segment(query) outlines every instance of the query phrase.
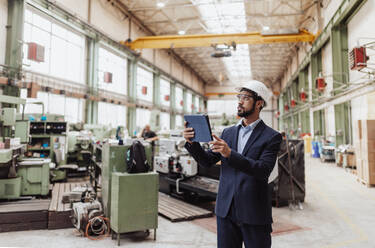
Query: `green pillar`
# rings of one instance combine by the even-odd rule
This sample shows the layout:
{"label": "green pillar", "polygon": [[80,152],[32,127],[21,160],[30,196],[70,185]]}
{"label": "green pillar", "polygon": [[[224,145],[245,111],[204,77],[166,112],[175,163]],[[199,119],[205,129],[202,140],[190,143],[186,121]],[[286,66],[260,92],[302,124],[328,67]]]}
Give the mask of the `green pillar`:
{"label": "green pillar", "polygon": [[311,76],[313,99],[315,99],[322,93],[319,93],[316,89],[316,79],[319,75],[320,72],[322,72],[322,61],[321,50],[320,50],[316,53],[311,55]]}
{"label": "green pillar", "polygon": [[176,126],[176,91],[176,85],[173,81],[172,83],[170,83],[170,118],[170,125],[171,129],[174,129]]}
{"label": "green pillar", "polygon": [[183,113],[186,113],[187,111],[187,90],[185,89],[183,89]]}
{"label": "green pillar", "polygon": [[161,105],[161,100],[160,82],[160,74],[158,73],[154,73],[153,76],[153,102],[154,106],[159,108]]}
{"label": "green pillar", "polygon": [[321,136],[325,136],[325,122],[324,113],[324,109],[316,111],[315,111],[313,115],[314,125],[314,135]]}
{"label": "green pillar", "polygon": [[129,58],[128,63],[128,99],[132,106],[128,107],[127,116],[127,125],[128,131],[130,135],[133,135],[136,130],[136,106],[135,108],[136,99],[137,91],[136,93],[137,79],[137,60],[130,60]]}
{"label": "green pillar", "polygon": [[[342,87],[348,86],[349,69],[348,60],[348,33],[346,24],[339,24],[339,25],[331,29],[332,45],[333,81],[334,94],[337,94],[343,91]],[[341,87],[341,89],[337,88]]]}
{"label": "green pillar", "polygon": [[21,79],[22,61],[22,56],[23,46],[22,42],[23,40],[24,20],[25,0],[12,0],[8,2],[8,12],[7,29],[6,50],[5,65],[9,66],[8,71],[8,77],[14,79]]}
{"label": "green pillar", "polygon": [[346,102],[344,103],[335,105],[334,107],[335,111],[335,120],[336,140],[336,148],[338,145],[345,144],[351,144],[350,135],[351,137],[350,132],[351,121],[349,117],[350,106],[350,102]]}
{"label": "green pillar", "polygon": [[[98,96],[98,72],[99,50],[99,44],[98,39],[87,38],[86,46],[87,56],[87,66],[86,70],[87,74],[87,83],[90,95]],[[93,124],[98,124],[98,102],[87,99],[86,104],[85,115],[86,123]]]}
{"label": "green pillar", "polygon": [[202,113],[204,112],[204,101],[202,97],[200,97],[199,102],[199,107],[198,111]]}
{"label": "green pillar", "polygon": [[282,131],[285,129],[284,124],[284,119],[283,117],[284,113],[284,109],[283,94],[281,94],[278,100],[278,110],[280,114],[279,117],[279,130],[283,130]]}
{"label": "green pillar", "polygon": [[197,111],[197,107],[199,106],[195,106],[195,97],[196,97],[193,93],[192,95],[192,104],[194,107],[194,109],[192,109],[192,113],[195,114]]}

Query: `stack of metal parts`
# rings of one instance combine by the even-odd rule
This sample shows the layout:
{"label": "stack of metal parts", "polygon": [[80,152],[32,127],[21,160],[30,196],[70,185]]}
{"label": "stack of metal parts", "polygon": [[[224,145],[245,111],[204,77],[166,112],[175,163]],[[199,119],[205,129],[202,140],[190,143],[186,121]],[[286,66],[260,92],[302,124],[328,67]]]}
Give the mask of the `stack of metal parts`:
{"label": "stack of metal parts", "polygon": [[288,206],[286,205],[302,208],[301,202],[304,202],[305,194],[305,171],[304,148],[304,140],[284,140],[281,144],[280,149],[278,156],[278,177],[273,181],[272,198],[273,205],[277,207]]}

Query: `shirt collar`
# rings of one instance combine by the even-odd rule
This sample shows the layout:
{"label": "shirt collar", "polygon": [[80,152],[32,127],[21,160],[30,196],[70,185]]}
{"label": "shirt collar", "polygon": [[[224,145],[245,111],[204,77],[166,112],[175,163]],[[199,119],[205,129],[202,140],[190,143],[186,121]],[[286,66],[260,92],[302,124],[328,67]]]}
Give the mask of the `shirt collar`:
{"label": "shirt collar", "polygon": [[247,126],[246,127],[242,125],[243,117],[237,124],[236,126],[240,126],[239,125],[243,128],[249,128],[253,130],[261,120],[260,118],[253,122]]}

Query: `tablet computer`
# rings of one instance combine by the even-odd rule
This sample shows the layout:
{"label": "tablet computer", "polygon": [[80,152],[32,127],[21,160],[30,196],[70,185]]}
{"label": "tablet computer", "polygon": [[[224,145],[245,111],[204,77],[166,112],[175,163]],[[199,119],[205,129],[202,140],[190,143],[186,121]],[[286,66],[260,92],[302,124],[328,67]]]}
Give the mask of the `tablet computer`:
{"label": "tablet computer", "polygon": [[187,123],[187,127],[192,127],[194,130],[194,136],[191,140],[191,141],[196,142],[208,142],[213,140],[211,130],[211,128],[208,115],[200,114],[193,114],[191,115],[184,115],[184,118]]}

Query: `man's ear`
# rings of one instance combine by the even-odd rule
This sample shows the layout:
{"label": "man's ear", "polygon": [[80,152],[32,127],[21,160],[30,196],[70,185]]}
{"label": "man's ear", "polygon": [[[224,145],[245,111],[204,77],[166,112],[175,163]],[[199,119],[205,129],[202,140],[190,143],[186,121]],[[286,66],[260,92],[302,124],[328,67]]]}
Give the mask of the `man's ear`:
{"label": "man's ear", "polygon": [[260,110],[264,107],[264,101],[262,100],[258,100],[256,103],[256,107]]}

